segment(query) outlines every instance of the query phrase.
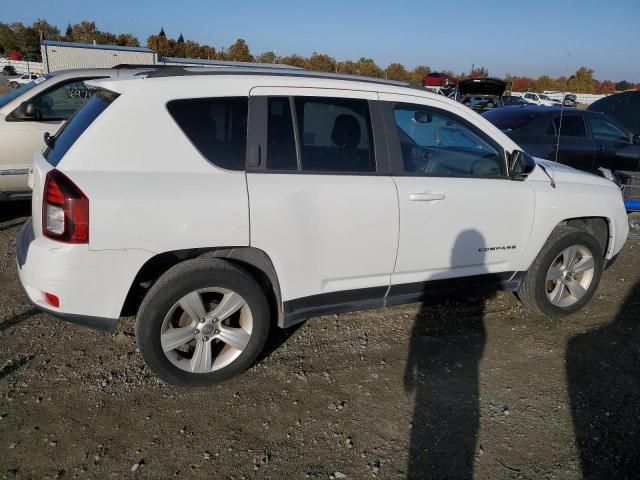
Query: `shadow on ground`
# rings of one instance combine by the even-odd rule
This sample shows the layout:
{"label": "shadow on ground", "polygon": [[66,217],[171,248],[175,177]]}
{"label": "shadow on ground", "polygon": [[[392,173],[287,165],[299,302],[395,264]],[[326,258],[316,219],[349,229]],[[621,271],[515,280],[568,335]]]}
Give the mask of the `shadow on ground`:
{"label": "shadow on ground", "polygon": [[[465,300],[448,301],[442,297],[437,300],[425,300],[417,316],[412,330],[404,382],[406,392],[415,395],[414,410],[411,433],[407,480],[438,479],[472,479],[474,473],[475,453],[479,430],[479,363],[483,355],[486,339],[484,320],[486,302],[496,294],[493,284],[498,280],[484,273],[491,287],[484,289],[484,296],[477,298],[468,298],[469,293],[463,290],[457,297]],[[485,244],[482,234],[474,230],[467,230],[458,236],[451,254],[451,266],[468,265],[470,251],[477,252],[476,265],[482,265],[484,261],[482,250]]]}
{"label": "shadow on ground", "polygon": [[571,338],[568,343],[566,357],[568,385],[577,446],[579,450],[584,479],[635,479],[640,477],[640,383],[638,379],[640,372],[640,281],[631,289],[613,321],[605,326]]}
{"label": "shadow on ground", "polygon": [[[31,216],[31,200],[27,201],[7,202],[0,202],[0,223],[20,219]],[[13,222],[9,225],[0,226],[0,231],[7,230],[25,222],[22,220],[18,222]]]}

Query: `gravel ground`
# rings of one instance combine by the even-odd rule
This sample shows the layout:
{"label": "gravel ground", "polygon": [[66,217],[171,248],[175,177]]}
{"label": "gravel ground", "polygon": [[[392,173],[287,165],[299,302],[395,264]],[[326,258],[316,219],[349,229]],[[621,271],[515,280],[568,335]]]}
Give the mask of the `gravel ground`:
{"label": "gravel ground", "polygon": [[640,242],[629,241],[618,263],[604,275],[599,291],[587,309],[558,323],[532,315],[509,294],[501,293],[473,299],[439,298],[428,303],[312,319],[298,328],[275,335],[261,361],[236,380],[208,389],[189,391],[166,386],[151,376],[136,352],[132,319],[123,320],[120,331],[112,336],[63,323],[32,309],[18,288],[14,261],[15,237],[28,212],[27,204],[0,205],[0,474],[4,478],[109,478],[332,479],[414,479],[445,478],[518,479],[639,478],[640,328],[637,323],[640,304]]}

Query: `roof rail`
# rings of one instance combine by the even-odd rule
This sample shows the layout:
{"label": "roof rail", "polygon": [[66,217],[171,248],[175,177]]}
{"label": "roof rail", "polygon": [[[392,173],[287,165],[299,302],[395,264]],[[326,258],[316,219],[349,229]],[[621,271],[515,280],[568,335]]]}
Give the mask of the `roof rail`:
{"label": "roof rail", "polygon": [[152,69],[159,68],[163,68],[165,67],[161,65],[141,64],[128,64],[124,63],[122,64],[118,64],[114,66],[113,66],[109,68],[116,69],[138,69],[142,68],[145,69],[149,68]]}
{"label": "roof rail", "polygon": [[186,76],[237,75],[255,75],[278,76],[288,76],[306,78],[317,78],[353,81],[398,86],[411,88],[415,87],[424,90],[422,87],[414,86],[407,82],[389,80],[363,76],[312,71],[295,68],[288,69],[284,68],[270,68],[267,66],[261,68],[251,67],[195,67],[165,66],[164,68],[155,70],[148,74],[146,78],[156,78]]}

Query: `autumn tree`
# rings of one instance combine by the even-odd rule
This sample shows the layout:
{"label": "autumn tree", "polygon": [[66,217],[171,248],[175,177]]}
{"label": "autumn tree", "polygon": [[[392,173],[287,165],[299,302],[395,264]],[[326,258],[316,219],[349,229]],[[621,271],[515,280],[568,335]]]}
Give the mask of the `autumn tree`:
{"label": "autumn tree", "polygon": [[254,59],[250,52],[249,47],[244,39],[239,38],[230,46],[226,52],[226,59],[233,61],[252,62]]}
{"label": "autumn tree", "polygon": [[338,62],[337,67],[337,72],[344,74],[353,74],[351,75],[359,74],[358,64],[352,61],[348,60],[346,61]]}
{"label": "autumn tree", "polygon": [[274,51],[268,51],[262,53],[257,56],[256,55],[255,61],[259,63],[264,63],[273,64],[277,62],[277,57]]}
{"label": "autumn tree", "polygon": [[615,85],[612,81],[608,80],[605,80],[601,82],[597,82],[597,85],[595,89],[596,93],[601,94],[610,94],[615,93]]}
{"label": "autumn tree", "polygon": [[481,78],[488,77],[489,75],[489,70],[484,67],[474,67],[468,75],[469,78]]}
{"label": "autumn tree", "polygon": [[398,63],[391,63],[386,70],[386,74],[387,78],[391,80],[406,81],[408,80],[408,72],[402,64]]}
{"label": "autumn tree", "polygon": [[381,69],[377,66],[373,59],[366,57],[361,57],[358,62],[358,74],[363,76],[374,77],[382,77],[383,73]]}
{"label": "autumn tree", "polygon": [[620,81],[615,83],[615,90],[618,91],[622,91],[629,90],[633,89],[634,85],[634,84],[624,80]]}
{"label": "autumn tree", "polygon": [[306,68],[306,59],[298,54],[293,54],[283,57],[279,57],[277,61],[280,63],[296,67],[302,68]]}
{"label": "autumn tree", "polygon": [[34,21],[31,28],[37,32],[39,38],[45,40],[58,40],[60,37],[60,31],[58,27],[47,22],[46,20],[38,18],[38,19]]}
{"label": "autumn tree", "polygon": [[308,69],[315,71],[330,72],[335,72],[336,70],[337,64],[336,60],[328,55],[315,52],[313,52],[311,56],[307,59],[306,64]]}
{"label": "autumn tree", "polygon": [[542,75],[534,82],[534,89],[539,92],[549,91],[555,89],[555,83],[553,79],[547,75]]}
{"label": "autumn tree", "polygon": [[414,84],[422,84],[423,77],[431,72],[431,68],[426,65],[417,65],[412,72],[410,72],[408,80]]}
{"label": "autumn tree", "polygon": [[568,90],[579,93],[593,93],[595,89],[593,82],[593,70],[583,66],[577,70],[575,74],[570,77],[568,81]]}

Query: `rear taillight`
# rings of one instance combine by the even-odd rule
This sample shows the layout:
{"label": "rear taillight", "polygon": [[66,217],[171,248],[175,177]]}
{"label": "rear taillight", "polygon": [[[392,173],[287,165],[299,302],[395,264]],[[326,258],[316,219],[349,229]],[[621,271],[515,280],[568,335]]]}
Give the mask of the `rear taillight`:
{"label": "rear taillight", "polygon": [[43,234],[50,238],[69,243],[89,243],[89,201],[85,194],[68,178],[59,171],[54,169],[47,174],[44,188],[43,201],[42,224]]}

